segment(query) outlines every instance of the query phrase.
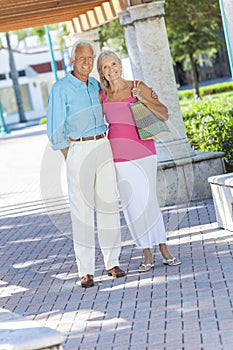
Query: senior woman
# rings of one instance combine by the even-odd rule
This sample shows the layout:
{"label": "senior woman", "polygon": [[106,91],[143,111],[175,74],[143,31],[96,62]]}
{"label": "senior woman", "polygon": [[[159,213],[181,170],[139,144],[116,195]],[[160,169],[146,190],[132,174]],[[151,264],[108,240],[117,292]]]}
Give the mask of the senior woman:
{"label": "senior woman", "polygon": [[107,50],[101,53],[98,58],[97,65],[101,86],[100,97],[102,101],[104,114],[109,125],[109,131],[108,135],[112,149],[116,171],[119,192],[124,215],[126,222],[132,237],[137,247],[142,248],[144,253],[144,261],[139,267],[139,272],[148,271],[154,267],[153,259],[151,250],[154,244],[159,246],[163,259],[163,263],[170,266],[178,265],[182,263],[169,252],[166,242],[166,233],[162,215],[158,203],[156,192],[157,159],[155,146],[153,140],[140,140],[135,126],[129,105],[137,99],[143,103],[162,120],[168,120],[168,109],[158,99],[151,89],[143,82],[140,83],[139,87],[135,88],[133,82],[123,79],[121,75],[122,71],[122,64],[120,59],[113,51]]}

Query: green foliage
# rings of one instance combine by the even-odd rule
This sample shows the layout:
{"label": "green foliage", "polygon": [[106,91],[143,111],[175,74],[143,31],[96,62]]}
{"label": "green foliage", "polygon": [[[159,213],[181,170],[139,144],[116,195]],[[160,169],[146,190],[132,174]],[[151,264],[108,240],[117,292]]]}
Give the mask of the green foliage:
{"label": "green foliage", "polygon": [[66,23],[61,23],[61,30],[62,34],[67,36],[68,34],[69,36],[69,33],[67,29]]}
{"label": "green foliage", "polygon": [[188,99],[192,99],[194,96],[193,90],[192,89],[188,89],[186,90],[182,90],[178,91],[179,99],[181,100]]}
{"label": "green foliage", "polygon": [[[200,87],[199,91],[200,93],[200,97],[203,97],[207,95],[211,95],[226,92],[232,92],[233,90],[233,82],[226,82],[228,83],[224,83],[209,85],[204,87]],[[193,90],[191,89],[187,89],[189,90],[182,90],[178,91],[178,93],[180,100],[185,99],[193,99]]]}
{"label": "green foliage", "polygon": [[13,33],[14,33],[18,36],[18,40],[20,41],[25,39],[26,38],[28,34],[28,30],[27,29],[23,29],[23,30],[14,31]]}
{"label": "green foliage", "polygon": [[[41,27],[36,27],[20,30],[12,32],[16,34],[17,34],[19,42],[20,41],[24,39],[28,36],[34,35],[38,36],[41,43],[42,44],[44,45],[46,43],[45,34],[46,36],[46,31],[44,26],[39,26]],[[49,30],[52,31],[52,30],[60,32],[59,33],[59,44],[62,49],[64,46],[64,40],[63,36],[68,34],[65,23],[55,23],[57,24],[53,24],[49,25]]]}
{"label": "green foliage", "polygon": [[187,57],[191,54],[195,55],[196,61],[201,52],[206,52],[207,49],[215,47],[216,48],[220,45],[221,41],[219,35],[219,28],[222,28],[221,17],[218,0],[208,0],[204,1],[200,0],[168,0],[165,2],[166,16],[166,22],[171,51],[174,58],[179,61]]}
{"label": "green foliage", "polygon": [[201,60],[208,58],[208,64],[210,64],[215,58],[217,51],[221,45],[224,46],[225,42],[221,35],[222,29],[221,15],[218,0],[167,0],[165,3],[165,18],[168,37],[171,52],[174,62],[182,62],[184,71],[190,70],[192,71],[193,81],[195,89],[195,94],[199,96],[198,85],[198,76],[197,67]]}
{"label": "green foliage", "polygon": [[41,43],[42,44],[46,43],[45,42],[45,33],[46,35],[45,27],[43,26],[39,27],[36,27],[32,28],[31,34],[34,35],[38,36]]}
{"label": "green foliage", "polygon": [[232,109],[233,101],[233,96],[232,94],[227,97],[223,96],[214,101],[211,96],[207,97],[202,101],[194,102],[190,103],[189,107],[184,110],[183,113],[184,124],[186,133],[192,147],[197,150],[214,152],[221,151],[225,153],[224,158],[227,172],[233,172],[233,107]]}
{"label": "green foliage", "polygon": [[113,50],[121,56],[127,54],[127,50],[125,40],[123,28],[120,23],[119,20],[120,19],[116,19],[112,21],[103,25],[99,28],[99,32],[100,46],[102,50],[105,46],[105,48]]}

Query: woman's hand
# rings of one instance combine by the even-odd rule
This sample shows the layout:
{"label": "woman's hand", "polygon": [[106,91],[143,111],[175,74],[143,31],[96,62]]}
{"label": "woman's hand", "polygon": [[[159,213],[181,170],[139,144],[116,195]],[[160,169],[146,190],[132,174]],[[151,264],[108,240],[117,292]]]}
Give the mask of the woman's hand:
{"label": "woman's hand", "polygon": [[131,93],[132,91],[132,96],[138,99],[138,96],[140,96],[140,88],[138,88],[134,87],[133,89],[132,87]]}
{"label": "woman's hand", "polygon": [[[143,95],[141,90],[140,87],[135,87],[131,89],[132,96],[136,98],[142,102],[147,98]],[[155,99],[158,99],[158,96],[156,92],[152,89],[151,90],[151,97]]]}
{"label": "woman's hand", "polygon": [[[141,87],[134,87],[133,89],[132,87],[131,93],[132,91],[132,96],[140,101],[140,102],[145,103],[147,100],[147,98],[145,94],[145,90],[143,89],[139,88]],[[143,91],[143,90],[144,90],[144,94]],[[152,92],[151,95],[152,97]]]}
{"label": "woman's hand", "polygon": [[132,96],[136,98],[141,102],[147,106],[159,119],[163,120],[167,120],[168,118],[168,110],[166,106],[162,103],[159,101],[158,96],[154,90],[150,88],[143,82],[139,81],[136,86],[132,88]]}

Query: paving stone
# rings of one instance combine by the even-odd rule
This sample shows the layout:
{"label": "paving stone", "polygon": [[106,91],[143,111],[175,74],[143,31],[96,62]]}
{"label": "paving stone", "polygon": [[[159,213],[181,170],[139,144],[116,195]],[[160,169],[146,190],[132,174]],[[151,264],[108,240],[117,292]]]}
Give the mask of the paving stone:
{"label": "paving stone", "polygon": [[[173,254],[182,260],[182,265],[174,267],[164,266],[158,247],[154,247],[155,269],[145,273],[138,273],[138,267],[143,259],[142,251],[134,245],[121,213],[122,233],[121,267],[127,271],[127,277],[116,279],[108,277],[103,265],[103,259],[97,240],[95,286],[89,289],[83,289],[80,285],[73,249],[69,209],[67,203],[67,194],[64,190],[60,197],[46,199],[41,194],[40,175],[43,157],[48,143],[44,126],[34,126],[29,134],[22,130],[14,132],[0,140],[0,164],[9,164],[11,168],[1,167],[0,180],[0,244],[2,248],[0,259],[0,296],[2,308],[41,322],[47,326],[64,333],[64,350],[228,350],[232,350],[233,338],[233,253],[233,233],[217,228],[213,202],[211,199],[161,208],[167,230],[169,248]],[[15,162],[15,150],[17,150],[18,158]],[[24,154],[23,168],[20,158]]]}

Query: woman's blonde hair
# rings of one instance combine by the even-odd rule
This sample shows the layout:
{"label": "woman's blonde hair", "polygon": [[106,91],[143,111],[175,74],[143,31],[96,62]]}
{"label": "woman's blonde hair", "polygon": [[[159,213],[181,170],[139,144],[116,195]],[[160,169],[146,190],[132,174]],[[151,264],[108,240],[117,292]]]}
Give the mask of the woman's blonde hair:
{"label": "woman's blonde hair", "polygon": [[97,69],[99,74],[101,87],[103,90],[105,94],[107,94],[107,90],[109,86],[109,82],[104,78],[102,70],[102,63],[104,59],[108,56],[111,56],[116,59],[117,62],[121,65],[122,65],[121,60],[118,55],[114,52],[110,50],[104,50],[99,54],[97,62]]}

